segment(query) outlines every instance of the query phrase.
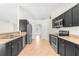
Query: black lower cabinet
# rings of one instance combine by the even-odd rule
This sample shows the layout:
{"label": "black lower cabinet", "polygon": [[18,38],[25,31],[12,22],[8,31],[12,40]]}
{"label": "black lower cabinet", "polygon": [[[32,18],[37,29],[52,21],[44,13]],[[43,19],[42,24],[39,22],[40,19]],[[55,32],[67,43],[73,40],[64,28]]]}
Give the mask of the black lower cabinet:
{"label": "black lower cabinet", "polygon": [[23,47],[23,38],[21,37],[19,38],[18,38],[12,41],[11,50],[11,55],[13,56],[17,56],[19,54]]}
{"label": "black lower cabinet", "polygon": [[11,56],[12,54],[12,46],[11,48],[12,44],[11,42],[10,42],[6,44],[5,47],[5,56]]}
{"label": "black lower cabinet", "polygon": [[18,51],[17,52],[17,48],[18,44],[17,46],[17,40],[13,40],[12,43],[12,47],[11,45],[12,49],[12,56],[16,56]]}
{"label": "black lower cabinet", "polygon": [[49,42],[51,45],[51,34],[49,34]]}
{"label": "black lower cabinet", "polygon": [[18,37],[20,38],[17,38],[5,44],[0,45],[0,56],[16,56],[20,53],[23,48],[23,37]]}
{"label": "black lower cabinet", "polygon": [[79,56],[79,45],[74,46],[76,47],[75,50],[75,55],[78,56]]}
{"label": "black lower cabinet", "polygon": [[21,51],[23,47],[23,40],[22,39],[24,38],[21,37],[17,39],[17,46],[18,44],[17,49],[19,55],[20,50]]}
{"label": "black lower cabinet", "polygon": [[1,45],[0,46],[0,56],[11,56],[12,54],[12,46],[11,48],[12,44],[13,43],[9,42],[8,43]]}
{"label": "black lower cabinet", "polygon": [[60,38],[59,39],[58,46],[59,44],[58,49],[58,53],[62,56],[64,56],[65,55],[64,50],[64,40]]}
{"label": "black lower cabinet", "polygon": [[20,43],[20,52],[23,48],[23,39],[22,41],[23,38],[21,36],[19,41]]}
{"label": "black lower cabinet", "polygon": [[65,56],[75,56],[75,44],[71,43],[72,42],[65,41]]}
{"label": "black lower cabinet", "polygon": [[[61,38],[59,38],[58,46],[59,44],[58,49],[58,53],[62,56],[75,56],[75,44],[72,43]],[[79,50],[77,48],[76,48],[76,50]],[[78,52],[77,55],[79,54]],[[79,47],[78,46],[78,48],[79,48]],[[76,51],[76,52],[77,52],[77,51]]]}
{"label": "black lower cabinet", "polygon": [[19,38],[18,38],[12,41],[11,44],[11,55],[13,56],[17,56],[21,51],[23,47],[23,38],[21,37]]}

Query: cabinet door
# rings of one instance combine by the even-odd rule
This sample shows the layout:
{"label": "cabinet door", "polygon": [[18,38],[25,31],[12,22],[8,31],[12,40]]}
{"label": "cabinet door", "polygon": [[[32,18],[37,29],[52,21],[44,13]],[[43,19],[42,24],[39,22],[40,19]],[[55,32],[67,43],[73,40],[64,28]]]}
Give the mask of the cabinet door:
{"label": "cabinet door", "polygon": [[[0,56],[6,56],[6,48],[5,44],[0,44]],[[8,54],[8,53],[7,52],[7,54]]]}
{"label": "cabinet door", "polygon": [[60,19],[64,19],[64,14],[62,14],[57,18]]}
{"label": "cabinet door", "polygon": [[19,39],[19,44],[20,52],[22,50],[23,46],[23,38],[21,36]]}
{"label": "cabinet door", "polygon": [[79,56],[79,45],[76,45],[75,49],[76,53],[75,51],[76,56]]}
{"label": "cabinet door", "polygon": [[64,40],[60,38],[59,39],[59,43],[58,41],[59,44],[58,49],[58,53],[63,56],[64,56]]}
{"label": "cabinet door", "polygon": [[49,34],[49,42],[51,45],[51,34]]}
{"label": "cabinet door", "polygon": [[73,26],[79,26],[79,4],[73,8]]}
{"label": "cabinet door", "polygon": [[21,37],[16,40],[18,40],[17,45],[18,43],[18,49],[17,47],[18,53],[22,50],[23,46],[23,38]]}
{"label": "cabinet door", "polygon": [[17,54],[17,42],[18,41],[14,40],[12,42],[12,56],[16,56]]}
{"label": "cabinet door", "polygon": [[66,13],[65,11],[64,18],[64,22],[63,20],[64,24],[63,22],[64,27],[71,27],[72,25],[72,9],[68,10]]}
{"label": "cabinet door", "polygon": [[68,56],[75,56],[75,45],[73,43],[66,41],[65,42],[65,55]]}
{"label": "cabinet door", "polygon": [[10,42],[6,44],[6,51],[5,56],[11,56],[12,54],[12,47],[11,49],[12,43]]}
{"label": "cabinet door", "polygon": [[18,44],[17,49],[18,52],[17,53],[19,54],[21,48],[20,47],[20,42],[18,37],[17,40],[17,46]]}

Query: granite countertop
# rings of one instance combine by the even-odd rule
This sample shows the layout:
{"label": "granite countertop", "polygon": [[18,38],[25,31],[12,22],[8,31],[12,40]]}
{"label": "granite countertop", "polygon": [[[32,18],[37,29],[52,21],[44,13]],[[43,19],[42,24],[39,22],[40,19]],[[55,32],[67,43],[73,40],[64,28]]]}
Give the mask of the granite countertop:
{"label": "granite countertop", "polygon": [[[26,32],[22,32],[20,33],[13,33],[14,37],[10,37],[6,37],[6,35],[8,36],[8,34],[7,34],[5,35],[1,35],[0,33],[0,44],[5,44],[13,40],[15,40],[15,39],[26,35]],[[10,34],[9,33],[9,35],[10,35]],[[11,33],[11,35],[12,35],[12,34]]]}
{"label": "granite countertop", "polygon": [[79,45],[79,36],[70,34],[69,36],[60,36],[56,33],[52,34],[54,33],[48,33],[56,36],[59,36],[57,37],[61,38],[65,40],[73,43]]}

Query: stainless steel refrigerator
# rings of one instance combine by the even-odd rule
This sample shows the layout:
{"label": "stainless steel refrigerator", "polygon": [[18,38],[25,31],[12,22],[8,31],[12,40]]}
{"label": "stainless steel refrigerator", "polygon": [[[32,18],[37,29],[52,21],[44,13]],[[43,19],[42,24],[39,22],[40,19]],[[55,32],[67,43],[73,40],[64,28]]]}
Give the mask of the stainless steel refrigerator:
{"label": "stainless steel refrigerator", "polygon": [[[27,32],[27,24],[30,24],[28,23],[30,22],[25,19],[20,19],[19,22],[19,31],[23,32]],[[25,37],[25,44],[27,44],[27,34]]]}
{"label": "stainless steel refrigerator", "polygon": [[32,40],[32,25],[31,24],[27,24],[27,43],[30,44],[31,44]]}

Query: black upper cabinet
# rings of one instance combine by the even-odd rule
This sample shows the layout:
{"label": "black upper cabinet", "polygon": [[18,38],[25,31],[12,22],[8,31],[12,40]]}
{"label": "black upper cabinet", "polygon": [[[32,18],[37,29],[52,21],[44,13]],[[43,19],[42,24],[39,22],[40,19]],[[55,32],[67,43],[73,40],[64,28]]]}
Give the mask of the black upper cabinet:
{"label": "black upper cabinet", "polygon": [[[77,4],[77,5],[67,11],[59,16],[55,18],[56,20],[63,19],[63,24],[62,22],[63,26],[64,27],[68,27],[75,26],[79,26],[79,4]],[[54,25],[53,26],[53,27],[57,24],[57,26],[59,26],[59,23],[57,23]],[[61,24],[61,23],[60,22],[60,24]],[[55,26],[55,28],[56,28],[56,27]]]}
{"label": "black upper cabinet", "polygon": [[77,5],[73,8],[73,26],[79,26],[79,4]]}
{"label": "black upper cabinet", "polygon": [[64,13],[64,18],[63,27],[71,27],[72,25],[72,9],[68,10],[68,11]]}
{"label": "black upper cabinet", "polygon": [[57,18],[60,19],[64,19],[64,14],[62,14]]}

